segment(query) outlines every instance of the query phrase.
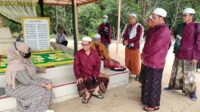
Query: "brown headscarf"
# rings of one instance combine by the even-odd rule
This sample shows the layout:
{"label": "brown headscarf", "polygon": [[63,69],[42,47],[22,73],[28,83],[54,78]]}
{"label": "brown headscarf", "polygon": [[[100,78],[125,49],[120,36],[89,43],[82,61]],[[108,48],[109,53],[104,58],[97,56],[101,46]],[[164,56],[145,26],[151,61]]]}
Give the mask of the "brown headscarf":
{"label": "brown headscarf", "polygon": [[29,52],[29,48],[25,43],[19,42],[14,43],[16,44],[12,44],[8,51],[8,56],[7,54],[8,61],[8,65],[6,70],[6,74],[8,85],[12,86],[12,88],[15,88],[15,77],[17,72],[23,70],[27,70],[29,74],[26,75],[32,75],[36,74],[36,71],[31,59],[32,58],[24,58],[24,57],[20,55],[19,51],[21,51],[23,53],[27,53]]}

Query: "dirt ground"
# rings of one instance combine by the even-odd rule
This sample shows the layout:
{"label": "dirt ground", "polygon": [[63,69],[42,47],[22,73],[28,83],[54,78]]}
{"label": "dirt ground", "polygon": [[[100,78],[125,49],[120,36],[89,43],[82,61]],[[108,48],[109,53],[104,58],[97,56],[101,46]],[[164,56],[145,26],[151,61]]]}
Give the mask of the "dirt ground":
{"label": "dirt ground", "polygon": [[[142,108],[143,108],[143,106],[140,101],[140,97],[141,91],[140,84],[137,82],[132,78],[130,78],[130,81],[128,85],[122,86],[108,90],[106,94],[105,95],[105,99],[102,100],[93,98],[90,100],[89,104],[85,104],[87,105],[82,104],[80,98],[76,98],[59,103],[51,105],[51,108],[55,110],[57,112],[144,112]],[[200,100],[194,101],[192,101],[187,97],[179,91],[167,91],[163,90],[162,92],[161,99],[161,103],[160,110],[156,112],[200,112]],[[163,74],[162,87],[162,88],[167,87],[169,80],[174,56],[172,52],[172,48],[168,51],[168,56],[167,56],[165,69]],[[110,54],[112,58],[116,59],[121,62],[122,65],[124,65],[124,46],[120,43],[119,49],[119,53],[120,54],[116,55],[116,49],[115,51],[116,45],[114,41],[110,47]],[[200,99],[200,72],[195,74],[196,75],[197,85],[197,95]]]}

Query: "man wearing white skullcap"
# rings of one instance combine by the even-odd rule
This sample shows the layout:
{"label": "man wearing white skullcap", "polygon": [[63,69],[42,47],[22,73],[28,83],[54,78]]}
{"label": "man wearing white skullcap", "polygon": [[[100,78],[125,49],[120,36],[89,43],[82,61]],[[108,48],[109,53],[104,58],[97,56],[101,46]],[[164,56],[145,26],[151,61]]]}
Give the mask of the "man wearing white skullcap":
{"label": "man wearing white skullcap", "polygon": [[[196,90],[196,85],[194,73],[199,59],[200,47],[200,34],[197,32],[200,32],[200,27],[194,20],[195,10],[191,8],[185,8],[182,13],[182,16],[184,23],[177,25],[176,32],[174,33],[176,38],[176,41],[174,47],[175,59],[173,68],[171,74],[171,76],[168,88],[166,88],[167,90],[176,89],[181,89],[184,94],[189,95],[190,99],[195,101],[196,99],[197,101]],[[186,82],[190,82],[189,84]],[[179,78],[182,77],[182,79]]]}
{"label": "man wearing white skullcap", "polygon": [[145,106],[143,109],[147,111],[152,111],[159,110],[160,103],[161,91],[162,75],[165,64],[165,61],[170,44],[170,33],[169,29],[165,23],[165,22],[164,18],[167,16],[167,12],[164,9],[160,8],[156,8],[152,13],[152,21],[154,26],[151,31],[149,30],[147,35],[146,40],[141,57],[142,57],[142,61],[144,66],[143,69],[144,74],[143,72],[144,77],[142,80],[142,91],[141,98],[142,102]]}
{"label": "man wearing white skullcap", "polygon": [[112,59],[111,58],[108,51],[107,50],[104,44],[101,43],[101,36],[99,34],[95,34],[93,41],[91,45],[91,48],[96,50],[98,53],[100,57],[104,63],[104,67],[107,68],[113,68],[121,66],[119,65],[121,64],[117,61]]}
{"label": "man wearing white skullcap", "polygon": [[140,68],[140,40],[143,36],[144,32],[144,30],[143,26],[139,23],[137,21],[137,15],[134,13],[132,13],[128,15],[129,24],[125,26],[125,30],[123,34],[123,43],[126,47],[125,48],[125,64],[127,68],[128,68],[130,72],[130,76],[133,77],[134,75],[136,76],[135,79],[137,81],[139,80]]}
{"label": "man wearing white skullcap", "polygon": [[98,53],[102,60],[106,60],[111,61],[111,59],[107,50],[104,44],[101,43],[101,38],[100,34],[95,34],[92,45],[91,44],[91,48],[95,49]]}
{"label": "man wearing white skullcap", "polygon": [[155,14],[162,17],[166,17],[167,15],[167,13],[165,9],[161,8],[156,8],[155,10],[154,8],[153,14]]}
{"label": "man wearing white skullcap", "polygon": [[192,8],[186,8],[183,10],[183,14],[195,14],[195,10]]}
{"label": "man wearing white skullcap", "polygon": [[109,16],[105,15],[104,14],[103,19],[108,19],[108,17]]}
{"label": "man wearing white skullcap", "polygon": [[129,13],[129,18],[131,16],[137,18],[137,15],[135,13],[131,13],[130,15]]}
{"label": "man wearing white skullcap", "polygon": [[106,15],[104,15],[102,19],[103,23],[100,24],[98,29],[98,33],[101,35],[101,39],[102,45],[103,43],[108,51],[109,49],[109,45],[111,44],[112,32],[112,27],[108,22],[108,16]]}
{"label": "man wearing white skullcap", "polygon": [[[91,50],[91,45],[92,39],[89,37],[83,37],[82,40],[81,46],[84,47],[75,54],[74,63],[74,68],[73,66],[75,77],[76,75],[78,91],[81,98],[82,96],[82,103],[84,104],[88,103],[91,97],[93,96],[100,99],[102,99],[105,97],[100,93],[105,93],[106,90],[108,85],[109,80],[107,77],[103,77],[100,72],[100,65],[101,61],[99,56],[96,50],[92,49]],[[99,77],[100,76],[102,77]]]}
{"label": "man wearing white skullcap", "polygon": [[101,35],[97,33],[98,34],[95,34],[91,47],[92,48],[96,50],[101,58],[102,59],[110,60],[111,59],[107,50],[104,44],[101,43]]}
{"label": "man wearing white skullcap", "polygon": [[100,39],[101,37],[101,35],[97,33],[97,34],[94,35],[94,39]]}
{"label": "man wearing white skullcap", "polygon": [[93,40],[89,37],[83,37],[82,39],[82,43],[84,41],[91,42]]}

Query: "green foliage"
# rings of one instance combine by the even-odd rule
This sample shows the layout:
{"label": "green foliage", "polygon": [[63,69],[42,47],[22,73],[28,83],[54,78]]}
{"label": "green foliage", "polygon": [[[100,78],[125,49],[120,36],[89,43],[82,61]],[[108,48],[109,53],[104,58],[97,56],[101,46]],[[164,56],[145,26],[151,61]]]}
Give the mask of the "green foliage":
{"label": "green foliage", "polygon": [[[152,11],[155,7],[161,7],[167,10],[168,14],[167,18],[166,19],[167,23],[171,29],[172,28],[175,27],[178,23],[182,22],[182,10],[186,7],[191,7],[195,9],[196,11],[196,21],[200,21],[200,10],[199,6],[200,4],[200,0],[121,0],[121,32],[127,23],[127,15],[132,12],[135,12],[137,15],[137,20],[144,25],[147,17]],[[97,31],[99,25],[102,21],[102,16],[106,14],[107,15],[109,16],[109,22],[113,27],[113,37],[116,38],[117,30],[117,21],[118,17],[117,12],[118,12],[117,3],[118,0],[100,0],[99,2],[81,6],[78,9],[78,15],[79,29],[80,37],[83,37],[84,35],[88,35],[92,37]],[[56,27],[59,23],[60,24],[64,26],[67,36],[71,36],[73,34],[72,19],[72,11],[71,7],[57,6],[45,6],[44,9],[44,14],[46,17],[50,17],[51,23],[51,34],[55,34],[56,32]],[[14,22],[6,19],[4,22],[5,26],[10,27],[11,31],[14,32],[20,32],[21,30],[21,25]],[[38,5],[37,8],[37,14],[40,15],[40,10]]]}
{"label": "green foliage", "polygon": [[100,18],[99,20],[101,11],[100,8],[97,6],[99,5],[93,4],[89,4],[91,5],[83,6],[79,7],[79,31],[84,34],[90,34],[88,33],[95,31],[91,29],[95,29],[96,30],[98,26],[99,22],[100,24]]}
{"label": "green foliage", "polygon": [[21,24],[20,24],[8,19],[3,19],[4,21],[4,25],[5,27],[9,27],[12,32],[19,32],[17,33],[21,32],[22,28],[21,29]]}
{"label": "green foliage", "polygon": [[[72,35],[71,31],[72,29],[72,12],[70,7],[57,6],[53,6],[45,5],[44,8],[44,16],[46,17],[50,17],[50,26],[51,24],[50,32],[51,34],[55,34],[57,30],[57,25],[62,25],[64,28],[66,32],[66,34]],[[37,13],[39,17],[40,14],[40,9],[38,5],[37,7]]]}

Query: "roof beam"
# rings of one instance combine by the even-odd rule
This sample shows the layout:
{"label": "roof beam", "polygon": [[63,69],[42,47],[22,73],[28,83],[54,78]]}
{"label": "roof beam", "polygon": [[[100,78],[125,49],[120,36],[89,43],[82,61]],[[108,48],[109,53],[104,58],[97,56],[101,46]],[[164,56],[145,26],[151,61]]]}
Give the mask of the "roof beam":
{"label": "roof beam", "polygon": [[[44,4],[51,5],[62,5],[60,6],[65,5],[72,6],[72,4],[71,0],[43,0]],[[78,6],[88,4],[93,2],[100,1],[98,0],[76,0],[76,3]]]}

